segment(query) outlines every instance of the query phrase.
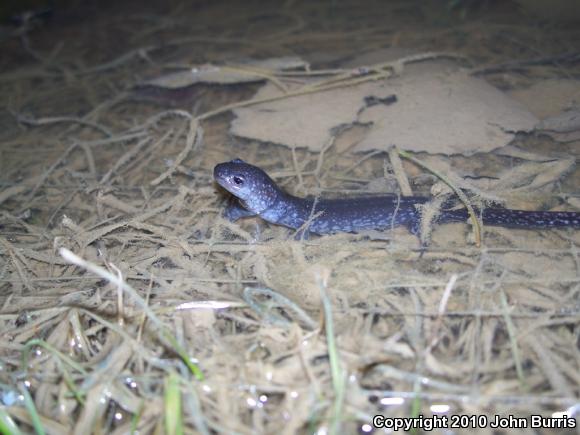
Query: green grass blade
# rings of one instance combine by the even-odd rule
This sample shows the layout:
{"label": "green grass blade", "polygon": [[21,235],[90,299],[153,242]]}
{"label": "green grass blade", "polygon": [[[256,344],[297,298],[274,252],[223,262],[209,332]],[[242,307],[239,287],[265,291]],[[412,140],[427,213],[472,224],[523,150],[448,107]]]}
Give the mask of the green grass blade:
{"label": "green grass blade", "polygon": [[5,435],[21,435],[22,433],[10,415],[6,411],[4,406],[0,406],[0,434]]}
{"label": "green grass blade", "polygon": [[23,384],[21,384],[19,389],[22,394],[24,398],[24,403],[27,410],[31,418],[34,429],[37,435],[45,435],[45,431],[41,421],[40,416],[37,411],[33,400],[29,392],[27,387]]}
{"label": "green grass blade", "polygon": [[165,380],[165,427],[167,435],[183,435],[183,424],[181,400],[181,392],[179,386],[179,377],[175,372],[171,372]]}

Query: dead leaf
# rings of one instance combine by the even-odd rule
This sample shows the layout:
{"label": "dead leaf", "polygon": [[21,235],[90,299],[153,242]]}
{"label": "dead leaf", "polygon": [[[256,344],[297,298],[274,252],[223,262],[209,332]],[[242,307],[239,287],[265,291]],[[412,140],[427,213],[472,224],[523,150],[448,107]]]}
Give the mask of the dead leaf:
{"label": "dead leaf", "polygon": [[171,73],[142,83],[142,85],[149,86],[153,86],[168,89],[181,89],[199,83],[222,84],[247,83],[258,82],[264,80],[264,77],[249,73],[242,73],[211,65],[207,65],[197,68]]}
{"label": "dead leaf", "polygon": [[257,82],[265,80],[265,74],[306,68],[307,64],[302,59],[295,57],[283,57],[260,60],[245,61],[235,64],[220,66],[208,64],[182,71],[175,72],[141,83],[141,86],[152,86],[170,89],[181,89],[198,83],[215,84],[227,84],[250,83]]}
{"label": "dead leaf", "polygon": [[571,159],[558,160],[550,162],[529,162],[510,169],[501,174],[499,180],[493,184],[492,189],[499,191],[505,191],[513,189],[536,190],[546,185],[557,181],[574,167],[575,163],[575,159]]}
{"label": "dead leaf", "polygon": [[509,92],[509,95],[523,104],[538,118],[543,119],[555,116],[568,109],[576,102],[580,100],[580,88],[578,80],[570,79],[548,79],[540,81],[525,89],[520,89]]}
{"label": "dead leaf", "polygon": [[[489,151],[504,146],[512,140],[514,132],[531,130],[537,122],[536,118],[521,105],[484,81],[462,72],[442,73],[438,64],[435,68],[439,73],[435,74],[423,65],[423,69],[405,69],[404,76],[359,85],[281,99],[276,101],[234,110],[237,117],[232,124],[231,132],[237,136],[294,147],[304,147],[317,152],[328,142],[336,128],[346,125],[367,124],[369,129],[354,151],[385,150],[392,144],[411,151],[424,151],[432,153],[455,153],[472,154],[476,152]],[[274,85],[268,84],[257,93],[256,98],[264,98],[284,95]]]}
{"label": "dead leaf", "polygon": [[472,77],[461,71],[445,75],[434,75],[420,71],[387,81],[388,92],[397,95],[397,104],[388,106],[382,105],[373,106],[364,111],[359,120],[363,122],[372,122],[374,127],[356,149],[360,151],[380,148],[393,144],[409,151],[451,154],[457,153],[469,155],[473,153],[490,151],[508,144],[513,138],[514,132],[531,130],[537,121],[535,117],[522,106],[483,80]]}
{"label": "dead leaf", "polygon": [[562,112],[554,116],[544,119],[536,126],[536,130],[548,135],[560,142],[570,142],[580,140],[580,108],[577,108]]}

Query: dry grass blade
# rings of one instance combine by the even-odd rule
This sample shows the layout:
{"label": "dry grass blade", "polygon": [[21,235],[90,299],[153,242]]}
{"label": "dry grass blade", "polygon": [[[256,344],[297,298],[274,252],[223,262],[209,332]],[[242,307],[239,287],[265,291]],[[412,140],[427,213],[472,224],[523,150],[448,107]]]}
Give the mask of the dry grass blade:
{"label": "dry grass blade", "polygon": [[170,333],[167,328],[135,290],[117,277],[111,274],[107,271],[91,263],[85,261],[65,248],[61,248],[59,252],[66,260],[70,262],[86,269],[100,276],[126,291],[131,298],[137,303],[147,316],[149,320],[153,322],[158,329],[161,338],[168,341],[175,351],[179,355],[190,370],[198,379],[204,379],[200,369],[192,361],[192,359],[183,348]]}
{"label": "dry grass blade", "polygon": [[336,343],[333,318],[332,315],[332,306],[327,294],[327,284],[330,271],[321,269],[315,272],[315,278],[319,288],[323,308],[328,354],[330,365],[334,395],[333,407],[330,420],[330,428],[329,433],[334,434],[341,433],[342,418],[346,389],[347,374],[343,367]]}
{"label": "dry grass blade", "polygon": [[500,288],[500,300],[504,314],[504,318],[509,335],[512,354],[519,380],[524,390],[528,390],[528,384],[524,375],[524,371],[523,371],[519,348],[517,341],[517,334],[515,326],[510,315],[510,309],[504,292]]}
{"label": "dry grass blade", "polygon": [[299,320],[306,324],[309,329],[313,330],[317,327],[317,323],[311,319],[309,315],[296,304],[289,299],[270,289],[266,288],[245,287],[244,292],[244,299],[249,306],[255,311],[263,316],[265,321],[275,325],[288,327],[290,323],[288,320],[272,311],[272,303],[269,307],[265,307],[257,302],[257,296],[268,296],[275,305],[279,308],[283,308],[295,314]]}

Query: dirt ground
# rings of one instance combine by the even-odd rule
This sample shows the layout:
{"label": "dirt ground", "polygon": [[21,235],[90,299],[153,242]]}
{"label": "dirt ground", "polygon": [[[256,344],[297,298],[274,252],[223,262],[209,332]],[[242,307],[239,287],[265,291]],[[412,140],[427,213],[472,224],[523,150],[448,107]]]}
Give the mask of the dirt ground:
{"label": "dirt ground", "polygon": [[[580,19],[576,9],[557,2],[548,12],[534,2],[484,1],[284,1],[101,2],[77,1],[26,4],[36,15],[8,22],[19,9],[3,11],[0,42],[0,432],[10,434],[239,433],[391,433],[395,424],[414,425],[417,434],[438,423],[437,433],[456,433],[466,427],[481,433],[504,433],[519,424],[523,433],[548,433],[553,426],[563,433],[577,433],[580,404],[580,231],[572,229],[511,229],[485,226],[479,236],[472,223],[433,225],[426,248],[405,228],[334,234],[295,241],[293,231],[252,218],[231,223],[221,216],[228,197],[212,180],[214,165],[238,157],[266,169],[282,188],[295,195],[353,196],[402,191],[401,173],[415,195],[431,195],[450,179],[474,200],[495,201],[510,209],[580,211],[579,126],[573,122],[580,112]],[[318,151],[295,145],[312,130],[296,128],[296,144],[235,135],[231,125],[250,107],[250,120],[274,110],[253,100],[265,82],[286,91],[323,75],[333,90],[373,76],[373,84],[399,80],[411,71],[396,60],[427,53],[450,53],[466,72],[514,99],[544,125],[562,113],[569,117],[565,126],[510,133],[508,144],[492,151],[414,152],[423,167],[397,154],[389,138],[372,150],[353,149],[371,123],[358,122],[323,131],[331,141],[317,140]],[[212,73],[209,80],[162,87],[151,85],[151,80],[190,70]],[[298,70],[257,69],[253,61],[284,58],[303,61]],[[374,69],[360,66],[361,59],[379,59],[384,53],[386,63]],[[457,113],[445,122],[448,132],[463,129]],[[215,78],[229,67],[234,79]],[[323,101],[326,94],[314,92],[312,99]],[[386,430],[375,419],[383,415]]]}

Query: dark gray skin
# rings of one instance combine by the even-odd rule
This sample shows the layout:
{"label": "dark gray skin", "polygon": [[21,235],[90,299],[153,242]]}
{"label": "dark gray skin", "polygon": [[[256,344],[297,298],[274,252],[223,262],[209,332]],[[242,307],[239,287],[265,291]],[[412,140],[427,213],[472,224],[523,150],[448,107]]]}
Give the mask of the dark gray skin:
{"label": "dark gray skin", "polygon": [[[217,164],[214,170],[214,178],[217,183],[233,195],[237,200],[226,209],[225,216],[232,221],[256,215],[269,222],[295,229],[302,228],[306,222],[310,220],[308,227],[303,229],[306,235],[310,233],[323,234],[385,228],[404,225],[413,233],[417,235],[421,217],[417,206],[429,201],[429,197],[398,197],[393,195],[347,199],[322,199],[318,200],[295,197],[281,190],[271,178],[262,170],[239,159]],[[486,208],[481,215],[482,220],[485,225],[515,228],[537,228],[580,227],[580,212],[527,211],[497,208]],[[469,218],[466,209],[458,210],[442,210],[437,219],[438,223],[465,221]]]}

